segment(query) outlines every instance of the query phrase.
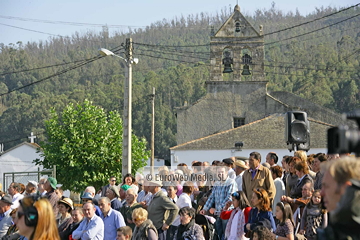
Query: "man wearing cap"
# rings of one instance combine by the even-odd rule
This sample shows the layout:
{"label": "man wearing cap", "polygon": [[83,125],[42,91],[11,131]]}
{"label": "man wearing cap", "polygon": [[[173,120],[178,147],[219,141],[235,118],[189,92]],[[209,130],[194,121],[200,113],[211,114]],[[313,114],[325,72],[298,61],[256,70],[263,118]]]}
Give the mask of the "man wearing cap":
{"label": "man wearing cap", "polygon": [[166,231],[173,222],[178,214],[178,208],[166,195],[161,189],[162,183],[161,181],[149,181],[149,190],[152,194],[152,199],[148,207],[148,217],[153,223],[156,228],[157,228],[159,240],[166,240]]}
{"label": "man wearing cap", "polygon": [[266,190],[272,203],[273,200],[276,194],[276,190],[272,176],[271,171],[267,168],[260,164],[261,162],[261,157],[260,153],[256,152],[251,152],[250,154],[249,161],[250,169],[245,171],[243,175],[243,184],[242,188],[244,192],[248,199],[251,199],[253,191],[253,189],[262,188]]}
{"label": "man wearing cap", "polygon": [[111,203],[111,208],[117,211],[120,211],[120,209],[122,206],[122,205],[118,198],[119,198],[120,194],[119,195],[119,190],[117,186],[112,186],[108,188],[106,192],[106,197],[108,197],[110,199]]}
{"label": "man wearing cap", "polygon": [[38,183],[35,181],[28,181],[28,183],[25,188],[25,196],[28,196],[33,195],[37,193],[37,189]]}
{"label": "man wearing cap", "polygon": [[45,195],[48,199],[53,209],[55,216],[56,217],[58,213],[57,202],[58,204],[59,198],[55,191],[57,183],[57,181],[55,178],[51,177],[50,176],[44,184],[44,190],[48,191],[47,192]]}
{"label": "man wearing cap", "polygon": [[143,185],[143,190],[138,194],[137,201],[138,202],[143,206],[143,208],[147,209],[147,207],[149,204],[152,197],[152,193],[149,190],[149,186],[147,180],[144,180]]}
{"label": "man wearing cap", "polygon": [[117,229],[121,227],[126,226],[125,221],[123,215],[119,212],[112,209],[111,206],[110,199],[106,197],[101,197],[99,200],[99,206],[101,210],[101,214],[100,216],[104,223],[104,240],[115,240],[117,233]]}
{"label": "man wearing cap", "polygon": [[120,201],[122,206],[126,205],[126,192],[130,187],[131,189],[131,186],[126,184],[122,184],[120,187],[119,192]]}
{"label": "man wearing cap", "polygon": [[234,164],[235,166],[235,170],[236,176],[235,180],[237,184],[238,188],[238,191],[242,191],[242,179],[245,169],[246,171],[249,167],[245,165],[245,162],[241,160],[235,160]]}
{"label": "man wearing cap", "polygon": [[11,208],[14,209],[19,207],[19,201],[24,198],[24,195],[21,194],[21,187],[19,183],[18,183],[12,182],[14,183],[11,183],[8,189],[9,196],[10,194],[12,198],[12,204]]}
{"label": "man wearing cap", "polygon": [[8,229],[12,224],[12,219],[10,215],[10,214],[12,210],[11,205],[13,204],[12,201],[13,200],[11,196],[7,194],[8,195],[4,195],[0,200],[0,238],[1,238],[6,234]]}

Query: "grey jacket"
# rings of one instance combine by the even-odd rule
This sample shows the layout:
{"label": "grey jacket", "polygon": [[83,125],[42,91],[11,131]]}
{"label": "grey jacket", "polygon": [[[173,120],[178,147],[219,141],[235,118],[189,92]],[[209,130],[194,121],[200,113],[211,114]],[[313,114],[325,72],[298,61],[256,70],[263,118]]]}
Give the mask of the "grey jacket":
{"label": "grey jacket", "polygon": [[148,207],[148,217],[153,223],[157,230],[158,229],[162,227],[163,223],[165,223],[170,226],[175,219],[178,213],[178,207],[167,197],[164,192],[160,190],[160,191],[154,194],[152,199]]}

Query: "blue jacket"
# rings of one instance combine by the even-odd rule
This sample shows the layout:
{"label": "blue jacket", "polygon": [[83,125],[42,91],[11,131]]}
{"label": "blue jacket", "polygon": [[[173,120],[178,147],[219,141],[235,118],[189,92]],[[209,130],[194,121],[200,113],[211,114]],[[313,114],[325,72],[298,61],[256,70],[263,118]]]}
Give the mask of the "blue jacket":
{"label": "blue jacket", "polygon": [[[258,208],[252,208],[250,212],[250,214],[248,222],[249,223],[251,224],[250,229],[252,230],[257,226],[262,225],[268,228],[274,232],[276,229],[276,227],[274,219],[271,211],[258,211]],[[247,232],[246,225],[248,224],[245,224],[244,229],[245,232]]]}

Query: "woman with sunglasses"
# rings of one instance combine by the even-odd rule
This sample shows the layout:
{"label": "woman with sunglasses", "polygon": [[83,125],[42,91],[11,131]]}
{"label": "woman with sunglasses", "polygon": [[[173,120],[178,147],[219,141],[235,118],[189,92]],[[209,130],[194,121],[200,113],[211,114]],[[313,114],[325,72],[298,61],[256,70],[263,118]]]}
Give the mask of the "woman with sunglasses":
{"label": "woman with sunglasses", "polygon": [[270,200],[267,191],[261,188],[257,189],[254,189],[253,192],[251,200],[253,208],[252,208],[250,212],[250,216],[248,221],[244,228],[244,229],[246,233],[253,230],[255,227],[260,225],[264,226],[273,231],[277,230],[276,229],[275,222],[273,217],[271,208],[270,204]]}
{"label": "woman with sunglasses", "polygon": [[18,227],[20,234],[24,236],[29,240],[60,240],[59,234],[54,216],[53,208],[47,198],[42,198],[38,195],[25,197],[20,201],[20,205],[18,209],[16,218],[15,219],[15,223]]}
{"label": "woman with sunglasses", "polygon": [[[228,240],[237,240],[237,239],[241,240],[245,239],[245,236],[243,227],[247,221],[249,213],[251,209],[250,205],[248,201],[244,192],[242,191],[237,191],[232,194],[232,201],[227,202],[220,216],[220,218],[225,220],[229,218],[229,220],[226,226],[225,233],[225,238]],[[233,209],[229,211],[226,210],[233,204]]]}

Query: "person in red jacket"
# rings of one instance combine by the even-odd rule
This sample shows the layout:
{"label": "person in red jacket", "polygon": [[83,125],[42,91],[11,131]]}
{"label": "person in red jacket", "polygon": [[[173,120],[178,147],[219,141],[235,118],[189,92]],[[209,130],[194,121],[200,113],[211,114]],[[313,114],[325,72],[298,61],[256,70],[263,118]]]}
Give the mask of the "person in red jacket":
{"label": "person in red jacket", "polygon": [[[232,201],[227,202],[220,216],[223,220],[229,219],[229,220],[226,226],[225,233],[225,238],[228,240],[234,240],[241,239],[239,240],[245,239],[244,227],[243,227],[248,220],[250,210],[251,210],[250,204],[247,199],[245,193],[242,191],[237,191],[232,194]],[[229,211],[228,210],[231,205],[233,205],[233,209]]]}

